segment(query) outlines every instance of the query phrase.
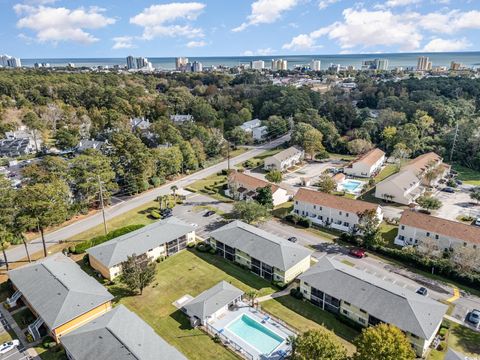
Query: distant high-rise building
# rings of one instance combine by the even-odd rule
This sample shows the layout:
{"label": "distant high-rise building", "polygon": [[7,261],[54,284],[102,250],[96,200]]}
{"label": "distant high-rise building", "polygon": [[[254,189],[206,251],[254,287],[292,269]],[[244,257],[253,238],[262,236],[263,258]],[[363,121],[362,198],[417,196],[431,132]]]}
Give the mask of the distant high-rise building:
{"label": "distant high-rise building", "polygon": [[1,55],[0,58],[0,66],[5,67],[14,68],[21,67],[21,60],[18,58],[12,57],[8,55]]}
{"label": "distant high-rise building", "polygon": [[377,70],[385,71],[388,70],[389,63],[388,59],[375,59],[375,63],[376,69]]}
{"label": "distant high-rise building", "polygon": [[313,71],[320,71],[321,69],[321,61],[319,60],[312,60],[310,65],[310,69]]}
{"label": "distant high-rise building", "polygon": [[288,70],[288,64],[287,60],[279,59],[272,59],[271,66],[272,71],[287,70]]}
{"label": "distant high-rise building", "polygon": [[339,64],[335,64],[331,63],[328,69],[328,70],[336,72],[339,72],[341,69],[341,65]]}
{"label": "distant high-rise building", "polygon": [[128,70],[135,69],[137,68],[137,64],[136,59],[132,56],[131,55],[126,58],[127,64],[127,68]]}
{"label": "distant high-rise building", "polygon": [[203,71],[203,67],[202,63],[195,61],[192,63],[192,67],[191,71],[194,72],[201,72]]}
{"label": "distant high-rise building", "polygon": [[186,66],[189,62],[189,59],[186,57],[177,57],[175,63],[177,72],[178,71],[184,71]]}
{"label": "distant high-rise building", "polygon": [[452,61],[450,65],[450,70],[455,71],[457,71],[463,68],[463,65],[460,63],[453,61]]}
{"label": "distant high-rise building", "polygon": [[428,71],[432,69],[432,63],[429,58],[430,57],[422,56],[418,58],[417,66],[417,70],[420,71]]}
{"label": "distant high-rise building", "polygon": [[263,60],[254,60],[256,61],[251,61],[251,69],[256,70],[263,70],[265,66],[265,64]]}

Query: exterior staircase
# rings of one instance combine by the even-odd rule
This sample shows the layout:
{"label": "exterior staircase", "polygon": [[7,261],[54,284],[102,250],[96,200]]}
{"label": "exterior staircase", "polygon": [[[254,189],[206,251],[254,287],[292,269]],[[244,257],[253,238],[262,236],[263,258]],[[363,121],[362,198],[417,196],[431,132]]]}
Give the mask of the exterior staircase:
{"label": "exterior staircase", "polygon": [[7,298],[6,303],[7,303],[9,307],[14,307],[16,306],[16,302],[21,298],[22,294],[18,289],[11,297]]}
{"label": "exterior staircase", "polygon": [[41,338],[41,336],[39,330],[40,326],[43,325],[44,322],[42,318],[38,317],[33,323],[28,326],[28,331],[32,336],[34,340],[37,340]]}

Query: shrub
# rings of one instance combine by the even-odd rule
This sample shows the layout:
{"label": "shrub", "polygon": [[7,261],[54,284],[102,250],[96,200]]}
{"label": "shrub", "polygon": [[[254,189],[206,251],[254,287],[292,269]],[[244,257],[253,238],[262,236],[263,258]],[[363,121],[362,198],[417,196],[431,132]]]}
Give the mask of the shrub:
{"label": "shrub", "polygon": [[292,288],[290,291],[290,295],[295,298],[300,300],[303,299],[303,295],[300,289],[301,288]]}
{"label": "shrub", "polygon": [[89,248],[100,244],[112,239],[131,232],[140,229],[146,225],[140,224],[134,224],[117,229],[112,231],[105,235],[98,236],[86,241],[84,241],[76,245],[74,253],[79,254],[83,253]]}
{"label": "shrub", "polygon": [[210,248],[209,251],[210,254],[214,255],[216,252],[216,250],[212,248]]}
{"label": "shrub", "polygon": [[302,226],[306,228],[310,228],[312,224],[311,220],[307,218],[303,217],[302,216],[298,222],[298,225]]}
{"label": "shrub", "polygon": [[213,338],[213,341],[218,344],[219,343],[221,343],[221,339],[220,338],[216,333]]}
{"label": "shrub", "polygon": [[450,322],[443,320],[441,326],[441,328],[451,329],[450,328],[451,325]]}
{"label": "shrub", "polygon": [[185,187],[185,191],[186,190],[190,192],[195,193],[197,192],[197,190],[191,187]]}
{"label": "shrub", "polygon": [[162,217],[162,215],[156,210],[151,210],[149,215],[150,215],[151,218],[156,219],[161,219]]}
{"label": "shrub", "polygon": [[445,328],[441,328],[438,333],[443,339],[446,335],[448,331],[449,330]]}
{"label": "shrub", "polygon": [[446,343],[447,342],[443,341],[437,346],[437,350],[442,351],[446,349],[447,347]]}
{"label": "shrub", "polygon": [[187,245],[188,248],[194,248],[195,247],[195,243],[193,242],[189,243]]}
{"label": "shrub", "polygon": [[69,253],[75,253],[75,246],[73,245],[69,247],[68,250]]}
{"label": "shrub", "polygon": [[161,185],[165,182],[165,180],[160,178],[160,177],[155,176],[150,179],[150,180],[153,186],[153,187],[157,187]]}
{"label": "shrub", "polygon": [[361,324],[341,314],[337,314],[336,317],[339,321],[350,327],[359,331],[362,331],[364,328]]}

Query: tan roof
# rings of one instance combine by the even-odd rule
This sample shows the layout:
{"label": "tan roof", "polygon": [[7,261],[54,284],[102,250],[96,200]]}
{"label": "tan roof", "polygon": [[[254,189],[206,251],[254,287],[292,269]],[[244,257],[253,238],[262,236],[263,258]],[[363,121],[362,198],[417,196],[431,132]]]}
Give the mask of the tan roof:
{"label": "tan roof", "polygon": [[431,162],[436,163],[442,161],[442,157],[437,154],[433,152],[429,152],[421,155],[410,161],[405,167],[406,168],[413,168],[418,172],[422,172],[428,169]]}
{"label": "tan roof", "polygon": [[364,154],[356,160],[353,162],[362,162],[370,166],[374,164],[379,160],[385,155],[385,152],[377,148],[375,148],[371,150]]}
{"label": "tan roof", "polygon": [[254,190],[258,188],[266,187],[267,186],[271,186],[272,192],[276,192],[280,188],[279,186],[263,180],[247,174],[240,172],[236,171],[230,175],[230,181],[234,181],[243,187],[249,190]]}
{"label": "tan roof", "polygon": [[402,215],[400,220],[400,224],[414,227],[442,235],[462,240],[471,243],[480,244],[480,228],[472,225],[468,225],[454,221],[436,217],[418,212],[416,212],[409,210],[405,210]]}
{"label": "tan roof", "polygon": [[336,174],[332,177],[334,181],[335,180],[338,184],[339,183],[344,181],[346,177],[345,174],[341,173],[338,173]]}
{"label": "tan roof", "polygon": [[313,204],[320,205],[344,211],[358,213],[367,210],[376,210],[379,206],[375,204],[363,201],[351,199],[339,196],[329,194],[305,188],[300,188],[294,198],[296,200]]}

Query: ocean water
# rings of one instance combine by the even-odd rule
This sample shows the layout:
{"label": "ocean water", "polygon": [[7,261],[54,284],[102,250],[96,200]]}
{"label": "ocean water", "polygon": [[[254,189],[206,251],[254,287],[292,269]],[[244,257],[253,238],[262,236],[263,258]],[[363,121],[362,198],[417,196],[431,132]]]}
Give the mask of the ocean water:
{"label": "ocean water", "polygon": [[[406,53],[384,54],[330,55],[314,55],[282,56],[278,55],[274,56],[261,56],[213,57],[189,57],[189,61],[199,61],[205,66],[217,66],[222,65],[230,67],[248,63],[253,60],[265,60],[265,67],[270,67],[270,61],[274,58],[280,58],[288,60],[288,68],[293,68],[298,65],[308,65],[312,59],[321,60],[321,68],[325,69],[332,63],[344,66],[352,65],[359,69],[363,60],[371,60],[376,58],[389,59],[389,69],[397,67],[411,67],[416,66],[418,57],[423,55],[430,57],[434,66],[449,66],[451,61],[459,62],[468,67],[480,67],[480,52],[457,52],[455,53]],[[118,65],[122,66],[126,65],[126,58],[59,58],[53,59],[39,58],[37,59],[21,59],[23,66],[32,67],[36,62],[43,63],[48,63],[52,66],[65,66],[69,63],[74,63],[77,67],[110,66]],[[154,67],[159,69],[170,70],[175,68],[175,58],[171,57],[148,57]]]}

